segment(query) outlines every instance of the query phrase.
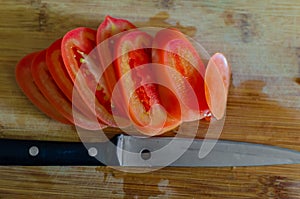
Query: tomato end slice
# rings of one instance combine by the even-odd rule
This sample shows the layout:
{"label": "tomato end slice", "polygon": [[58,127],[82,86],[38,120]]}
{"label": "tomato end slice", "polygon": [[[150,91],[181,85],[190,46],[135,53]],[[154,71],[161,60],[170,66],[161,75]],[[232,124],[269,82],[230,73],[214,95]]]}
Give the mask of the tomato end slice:
{"label": "tomato end slice", "polygon": [[205,78],[205,96],[209,107],[212,114],[215,118],[219,120],[220,119],[224,116],[226,108],[227,100],[229,85],[230,81],[231,69],[224,55],[220,53],[217,53],[213,55],[209,61],[206,71]]}

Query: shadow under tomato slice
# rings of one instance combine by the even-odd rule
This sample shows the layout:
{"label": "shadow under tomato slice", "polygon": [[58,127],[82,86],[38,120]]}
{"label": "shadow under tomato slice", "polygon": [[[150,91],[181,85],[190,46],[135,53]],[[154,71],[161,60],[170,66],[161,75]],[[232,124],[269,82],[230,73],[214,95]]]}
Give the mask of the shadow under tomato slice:
{"label": "shadow under tomato slice", "polygon": [[[163,29],[157,33],[153,41],[152,58],[153,63],[156,63],[171,67],[181,74],[184,79],[185,79],[192,89],[188,89],[189,87],[182,81],[173,77],[167,69],[167,67],[163,67],[157,74],[158,78],[163,78],[170,83],[168,83],[168,87],[172,90],[177,92],[181,97],[180,102],[182,110],[180,115],[178,115],[179,111],[174,109],[181,107],[168,107],[168,104],[163,103],[167,110],[171,113],[173,117],[180,119],[180,118],[184,121],[192,121],[202,119],[209,111],[205,96],[204,85],[205,68],[200,57],[194,47],[182,33],[175,29]],[[162,99],[170,99],[170,95],[169,92],[165,92],[165,88],[159,87],[159,93]]]}
{"label": "shadow under tomato slice", "polygon": [[[121,83],[124,94],[124,99],[123,103],[126,109],[128,109],[130,119],[141,133],[148,135],[156,135],[161,134],[179,125],[180,121],[176,120],[170,121],[168,114],[161,105],[161,103],[157,88],[157,84],[151,83],[141,83],[146,79],[150,82],[155,82],[153,72],[149,66],[141,66],[143,65],[151,63],[151,51],[152,37],[146,33],[136,30],[127,33],[120,37],[116,44],[115,51],[117,59],[115,64],[115,68],[118,78],[122,78],[122,76],[132,72]],[[131,92],[130,88],[137,88]]]}
{"label": "shadow under tomato slice", "polygon": [[31,68],[32,62],[35,57],[39,52],[35,52],[28,55],[22,58],[18,63],[16,67],[15,76],[16,74],[16,80],[19,86],[32,103],[49,117],[57,121],[61,122],[65,124],[71,124],[71,122],[58,112],[54,106],[46,99],[34,82],[31,71]]}
{"label": "shadow under tomato slice", "polygon": [[[63,37],[61,49],[62,53],[63,60],[69,74],[76,88],[86,104],[92,109],[90,110],[95,110],[97,117],[104,123],[110,126],[117,127],[124,125],[124,126],[128,126],[127,120],[123,118],[119,118],[118,115],[112,115],[112,111],[111,98],[107,85],[103,77],[97,78],[100,74],[101,70],[101,64],[99,60],[98,53],[96,47],[96,31],[92,29],[88,28],[81,27],[70,31]],[[119,120],[119,124],[115,123],[115,119]]]}
{"label": "shadow under tomato slice", "polygon": [[[51,75],[57,85],[68,99],[69,99],[70,103],[71,101],[75,107],[88,118],[92,120],[93,119],[95,118],[95,115],[85,103],[80,95],[73,94],[74,85],[63,62],[62,56],[61,53],[61,45],[62,39],[58,39],[47,49],[46,54],[46,64]],[[103,123],[101,126],[104,128],[105,126]],[[101,121],[97,121],[101,124]]]}
{"label": "shadow under tomato slice", "polygon": [[[102,129],[98,123],[95,123],[85,116],[79,111],[74,107],[73,108],[71,103],[64,94],[59,88],[56,84],[50,73],[46,64],[46,50],[39,52],[35,57],[32,62],[31,68],[31,72],[35,83],[48,101],[55,107],[57,111],[65,117],[71,122],[77,126],[86,129],[93,130]],[[76,116],[76,120],[74,122],[73,114],[77,115]]]}

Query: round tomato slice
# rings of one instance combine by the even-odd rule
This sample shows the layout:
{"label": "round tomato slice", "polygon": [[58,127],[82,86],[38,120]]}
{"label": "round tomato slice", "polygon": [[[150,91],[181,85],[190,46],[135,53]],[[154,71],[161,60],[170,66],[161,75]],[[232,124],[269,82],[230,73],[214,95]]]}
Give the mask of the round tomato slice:
{"label": "round tomato slice", "polygon": [[[129,78],[127,78],[121,83],[124,93],[124,99],[123,104],[129,111],[129,116],[132,121],[139,131],[147,135],[156,135],[161,134],[179,125],[180,121],[176,120],[170,120],[167,113],[161,105],[160,99],[158,94],[157,85],[158,84],[150,83],[143,84],[144,79],[150,82],[156,82],[151,73],[153,73],[149,67],[140,66],[142,65],[151,63],[151,51],[152,37],[146,33],[138,30],[134,30],[123,35],[116,44],[115,52],[117,59],[115,65],[117,75],[119,79],[128,72],[132,72]],[[139,67],[144,70],[133,70]],[[133,92],[129,89],[137,87]],[[128,95],[129,92],[132,95]]]}
{"label": "round tomato slice", "polygon": [[66,124],[70,124],[72,123],[68,120],[57,111],[42,94],[34,82],[31,72],[31,67],[32,61],[34,58],[39,52],[35,52],[28,55],[21,59],[18,63],[15,70],[16,80],[19,86],[32,103],[48,116],[53,119]]}
{"label": "round tomato slice", "polygon": [[[84,100],[85,103],[94,111],[99,119],[104,123],[110,126],[117,127],[114,117],[119,117],[117,116],[113,116],[112,113],[111,97],[107,88],[107,84],[102,76],[98,82],[97,78],[97,74],[94,73],[100,73],[100,64],[96,47],[96,31],[88,28],[80,27],[69,32],[63,37],[61,49],[62,53],[63,60],[69,74],[76,88]],[[119,123],[127,126],[128,122],[124,121]],[[123,121],[122,118],[117,121]],[[97,98],[94,101],[94,96]]]}
{"label": "round tomato slice", "polygon": [[[98,123],[96,124],[78,111],[74,106],[72,110],[72,104],[62,92],[56,84],[49,72],[48,68],[46,64],[46,49],[35,56],[32,62],[31,68],[31,72],[35,83],[48,101],[55,107],[57,111],[65,117],[71,122],[80,127],[91,130],[96,130],[100,128]],[[75,124],[73,117],[73,113],[78,117]]]}
{"label": "round tomato slice", "polygon": [[[153,63],[156,63],[171,67],[181,74],[183,78],[187,81],[190,87],[186,85],[183,81],[174,78],[167,69],[167,67],[163,67],[157,74],[158,78],[163,78],[170,83],[167,84],[171,91],[175,91],[181,95],[180,103],[182,112],[175,110],[169,110],[178,108],[180,107],[168,107],[169,105],[164,103],[165,108],[173,113],[173,117],[180,118],[184,121],[192,121],[200,119],[206,116],[209,111],[205,96],[204,85],[205,68],[203,63],[196,50],[186,37],[180,32],[174,29],[163,29],[157,33],[153,41],[152,58]],[[159,93],[162,99],[170,99],[170,94],[160,87],[159,88]]]}
{"label": "round tomato slice", "polygon": [[[77,99],[73,99],[76,95],[73,96],[73,92],[74,86],[73,82],[70,77],[63,62],[62,56],[61,53],[61,45],[62,39],[59,39],[56,41],[47,49],[46,54],[46,64],[50,73],[58,87],[61,89],[64,94],[73,104],[76,108],[86,116],[91,119],[93,119],[94,115],[90,108],[84,103],[83,99],[79,96],[77,96],[78,98]],[[106,125],[102,124],[103,128]],[[101,120],[97,122],[101,123]]]}
{"label": "round tomato slice", "polygon": [[215,53],[210,59],[206,70],[205,79],[205,92],[207,101],[212,114],[216,119],[220,119],[224,116],[226,108],[227,98],[230,81],[231,71],[231,69],[224,55],[220,53]]}

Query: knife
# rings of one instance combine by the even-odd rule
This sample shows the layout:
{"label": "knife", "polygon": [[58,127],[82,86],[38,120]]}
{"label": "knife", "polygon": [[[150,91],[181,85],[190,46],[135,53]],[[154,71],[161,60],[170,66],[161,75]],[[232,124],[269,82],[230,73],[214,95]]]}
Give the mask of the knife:
{"label": "knife", "polygon": [[[45,166],[127,166],[154,167],[169,166],[180,167],[221,167],[244,166],[260,166],[284,164],[296,164],[300,163],[300,152],[278,147],[266,145],[242,142],[219,140],[196,139],[163,137],[155,137],[147,138],[120,134],[114,137],[109,142],[96,142],[92,143],[70,142],[48,141],[15,140],[11,139],[0,139],[0,165]],[[213,144],[212,149],[203,158],[199,152],[205,144]]]}

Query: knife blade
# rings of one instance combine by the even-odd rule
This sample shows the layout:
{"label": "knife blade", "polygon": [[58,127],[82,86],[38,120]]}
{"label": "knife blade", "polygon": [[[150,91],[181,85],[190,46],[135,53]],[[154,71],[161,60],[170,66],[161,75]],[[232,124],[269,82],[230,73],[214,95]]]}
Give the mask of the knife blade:
{"label": "knife blade", "polygon": [[[113,138],[108,142],[87,143],[75,142],[40,141],[22,140],[0,139],[0,165],[48,166],[101,166],[105,165],[110,166],[119,166],[160,167],[164,166],[185,167],[221,167],[244,166],[260,166],[284,164],[300,164],[300,152],[280,147],[251,143],[221,140],[209,140],[166,137],[156,137],[148,138],[124,135],[122,134]],[[205,142],[215,144],[211,151],[206,156],[202,157],[198,153]]]}

